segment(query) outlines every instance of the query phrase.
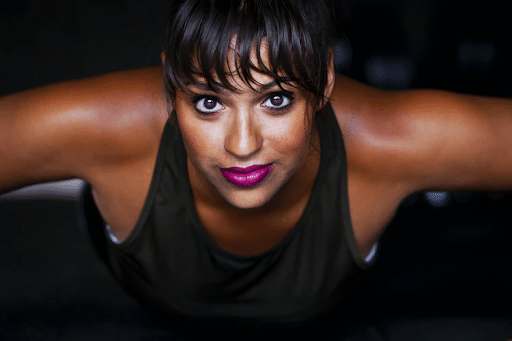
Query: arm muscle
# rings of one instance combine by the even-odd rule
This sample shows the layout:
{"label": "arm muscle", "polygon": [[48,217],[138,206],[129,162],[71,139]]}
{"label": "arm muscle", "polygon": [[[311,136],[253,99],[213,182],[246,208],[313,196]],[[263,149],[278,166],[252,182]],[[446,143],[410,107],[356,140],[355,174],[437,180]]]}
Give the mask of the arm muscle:
{"label": "arm muscle", "polygon": [[106,168],[110,165],[125,163],[139,157],[155,143],[148,129],[153,129],[157,138],[164,112],[161,91],[161,69],[155,68],[107,75],[84,80],[61,83],[19,93],[0,98],[0,193],[4,193],[30,184],[67,179],[76,177],[88,180],[94,177],[93,173]]}

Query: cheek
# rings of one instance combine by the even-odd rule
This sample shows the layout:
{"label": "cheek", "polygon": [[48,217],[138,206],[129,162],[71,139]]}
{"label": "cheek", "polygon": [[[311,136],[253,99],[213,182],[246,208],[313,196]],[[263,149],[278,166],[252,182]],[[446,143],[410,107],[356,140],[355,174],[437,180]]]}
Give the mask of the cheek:
{"label": "cheek", "polygon": [[210,126],[206,127],[205,124],[201,124],[201,121],[196,118],[194,113],[189,110],[188,110],[180,103],[177,104],[176,113],[177,123],[179,127],[186,150],[190,158],[195,158],[196,156],[205,155],[207,151],[212,149],[216,145],[218,144],[218,133]]}
{"label": "cheek", "polygon": [[194,125],[180,124],[180,128],[184,144],[189,157],[194,158],[198,156],[204,155],[216,144],[210,135],[210,132],[199,125]]}
{"label": "cheek", "polygon": [[185,148],[188,156],[193,159],[195,155],[201,154],[201,150],[204,149],[203,145],[207,142],[203,138],[203,134],[201,134],[201,130],[188,119],[186,115],[181,112],[182,111],[177,110],[177,121],[180,131]]}
{"label": "cheek", "polygon": [[269,134],[275,144],[275,148],[279,150],[280,152],[288,154],[292,153],[295,154],[302,154],[308,151],[311,132],[310,131],[306,121],[302,117],[299,121],[298,119],[290,120],[284,119],[280,122],[274,122],[274,124],[270,125]]}

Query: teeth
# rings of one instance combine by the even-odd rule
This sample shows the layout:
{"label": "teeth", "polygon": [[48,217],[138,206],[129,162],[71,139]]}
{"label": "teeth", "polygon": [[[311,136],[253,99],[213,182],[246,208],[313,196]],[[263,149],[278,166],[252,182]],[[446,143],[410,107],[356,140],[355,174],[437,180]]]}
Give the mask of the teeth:
{"label": "teeth", "polygon": [[246,175],[235,176],[236,179],[240,181],[244,181],[248,179],[252,179],[257,178],[260,174],[255,171],[254,172],[250,172],[254,174]]}

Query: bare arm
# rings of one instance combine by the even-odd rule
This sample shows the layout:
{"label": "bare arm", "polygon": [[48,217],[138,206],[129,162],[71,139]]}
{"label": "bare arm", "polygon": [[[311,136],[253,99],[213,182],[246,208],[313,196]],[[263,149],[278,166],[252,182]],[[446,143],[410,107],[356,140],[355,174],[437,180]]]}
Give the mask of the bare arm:
{"label": "bare arm", "polygon": [[156,137],[159,128],[154,118],[164,113],[161,92],[161,68],[153,68],[113,74],[89,79],[56,84],[7,96],[0,98],[0,194],[28,185],[49,181],[63,180],[76,177],[91,180],[99,173],[106,170],[110,165],[126,163],[139,158],[154,142],[147,132],[154,128]]}
{"label": "bare arm", "polygon": [[459,94],[435,90],[417,90],[398,92],[389,92],[373,89],[349,79],[345,87],[354,82],[356,88],[344,91],[359,91],[354,100],[343,104],[344,115],[342,120],[347,141],[351,149],[351,159],[353,166],[373,177],[400,184],[406,189],[406,195],[416,191],[431,190],[503,190],[512,188],[512,100]]}
{"label": "bare arm", "polygon": [[407,164],[410,169],[408,174],[416,190],[476,190],[491,191],[512,189],[512,100],[450,93],[441,91],[412,91],[396,95],[400,107],[396,110],[404,116],[403,121],[408,141],[410,160]]}
{"label": "bare arm", "polygon": [[463,95],[441,91],[427,90],[392,92],[378,90],[348,78],[340,76],[336,81],[331,101],[343,134],[347,155],[350,214],[356,238],[363,255],[367,254],[393,217],[401,201],[414,192],[430,190],[502,190],[512,188],[512,100]]}

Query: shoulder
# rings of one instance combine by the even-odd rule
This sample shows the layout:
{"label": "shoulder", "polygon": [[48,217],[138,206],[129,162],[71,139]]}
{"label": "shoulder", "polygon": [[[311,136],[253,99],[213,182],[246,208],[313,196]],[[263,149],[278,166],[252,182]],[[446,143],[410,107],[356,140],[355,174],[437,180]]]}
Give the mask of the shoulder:
{"label": "shoulder", "polygon": [[512,154],[509,147],[512,143],[512,100],[460,94],[437,90],[384,91],[373,88],[340,75],[336,80],[330,100],[342,133],[347,157],[347,171],[350,214],[356,239],[361,250],[365,255],[379,238],[403,199],[414,192],[430,190],[439,191],[466,190],[496,190],[512,187]]}
{"label": "shoulder", "polygon": [[[510,142],[509,133],[512,128],[512,100],[460,94],[438,90],[382,91],[342,76],[337,76],[331,100],[332,105],[344,137],[349,167],[354,173],[361,174],[376,181],[392,183],[402,186],[406,195],[423,190],[463,190],[490,189],[488,178],[504,177],[497,169],[503,169],[495,159],[497,150],[506,151]],[[503,179],[503,183],[510,187],[510,180]]]}
{"label": "shoulder", "polygon": [[[442,106],[445,101],[439,93],[424,91],[388,91],[377,89],[344,76],[337,76],[331,100],[332,106],[343,134],[349,167],[351,171],[374,181],[406,185],[408,194],[419,189],[421,178],[424,174],[418,167],[427,163],[434,155],[428,136],[433,136],[440,127],[440,122],[436,122],[436,111],[432,104]],[[444,103],[447,108],[454,104]]]}
{"label": "shoulder", "polygon": [[111,161],[114,154],[122,158],[135,158],[146,152],[147,148],[154,148],[155,143],[158,143],[167,118],[167,111],[163,93],[162,71],[160,67],[142,69],[113,73],[78,82],[77,88],[83,88],[87,95],[77,103],[80,111],[88,111],[90,115],[84,115],[83,119],[90,125],[85,133],[89,135],[91,143],[106,146],[106,142],[113,149],[109,152],[107,148],[99,148]]}
{"label": "shoulder", "polygon": [[4,166],[0,172],[0,191],[12,190],[29,184],[59,180],[75,177],[92,180],[96,174],[112,167],[142,159],[157,148],[167,117],[162,84],[162,69],[158,67],[115,73],[84,79],[59,83],[2,97],[0,101],[0,151],[2,155]]}
{"label": "shoulder", "polygon": [[404,116],[400,114],[399,105],[395,93],[376,89],[347,77],[337,75],[331,98],[331,104],[343,135],[349,166],[353,169],[357,169],[371,176],[385,176],[387,164],[392,156],[397,154],[400,148],[399,141],[405,136],[405,121]]}
{"label": "shoulder", "polygon": [[79,86],[88,89],[87,102],[91,104],[89,108],[82,100],[78,106],[92,113],[86,119],[88,128],[83,131],[84,137],[83,145],[88,145],[93,153],[89,164],[93,167],[89,169],[88,176],[92,182],[97,178],[103,176],[102,172],[112,173],[112,168],[124,168],[128,165],[136,164],[148,160],[152,163],[160,142],[161,136],[168,117],[166,104],[163,93],[162,68],[157,67],[113,73],[83,81]]}

